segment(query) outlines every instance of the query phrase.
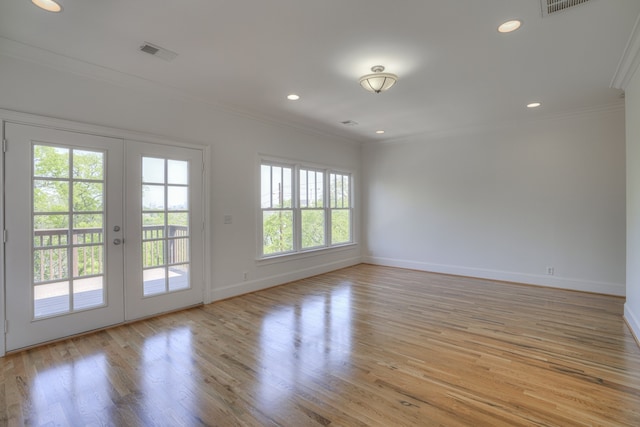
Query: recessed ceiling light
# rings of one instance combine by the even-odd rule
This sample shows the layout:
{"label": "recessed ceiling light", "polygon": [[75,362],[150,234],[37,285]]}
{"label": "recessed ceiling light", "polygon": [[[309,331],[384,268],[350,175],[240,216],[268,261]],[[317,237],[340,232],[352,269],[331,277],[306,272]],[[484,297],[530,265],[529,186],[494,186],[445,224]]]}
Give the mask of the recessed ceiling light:
{"label": "recessed ceiling light", "polygon": [[378,130],[374,133],[379,134],[383,134],[386,132],[383,130]]}
{"label": "recessed ceiling light", "polygon": [[522,21],[518,20],[510,20],[505,22],[498,27],[498,32],[503,33],[509,33],[515,31],[521,27],[522,23]]}
{"label": "recessed ceiling light", "polygon": [[300,96],[296,94],[289,94],[287,97],[288,100],[295,101],[300,99]]}
{"label": "recessed ceiling light", "polygon": [[527,107],[530,108],[536,108],[541,106],[541,103],[539,102],[535,102],[527,104]]}
{"label": "recessed ceiling light", "polygon": [[56,2],[57,1],[51,0],[31,0],[33,4],[42,9],[51,12],[60,12],[62,9],[61,5]]}

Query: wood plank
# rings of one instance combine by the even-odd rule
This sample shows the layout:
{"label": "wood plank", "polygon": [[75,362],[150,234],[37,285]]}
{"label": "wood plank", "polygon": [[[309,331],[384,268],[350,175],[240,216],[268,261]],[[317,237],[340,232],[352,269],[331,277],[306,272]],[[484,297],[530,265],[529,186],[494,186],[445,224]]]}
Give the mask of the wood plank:
{"label": "wood plank", "polygon": [[624,302],[621,298],[366,265],[360,265],[259,292],[90,334],[32,349],[0,359],[0,425],[138,425],[181,426],[208,425],[235,426],[406,426],[415,425],[568,426],[575,425],[640,426],[640,350],[622,318]]}

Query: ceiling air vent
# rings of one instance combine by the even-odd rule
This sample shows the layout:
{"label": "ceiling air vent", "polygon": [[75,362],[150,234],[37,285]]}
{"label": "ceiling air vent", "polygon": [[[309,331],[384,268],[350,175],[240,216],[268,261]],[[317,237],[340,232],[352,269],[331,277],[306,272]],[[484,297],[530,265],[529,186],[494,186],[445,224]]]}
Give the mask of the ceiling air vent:
{"label": "ceiling air vent", "polygon": [[141,51],[162,59],[166,61],[172,61],[178,54],[174,52],[151,43],[146,42],[138,49]]}
{"label": "ceiling air vent", "polygon": [[355,126],[359,124],[355,121],[351,120],[345,120],[347,121],[342,121],[341,123],[346,126]]}
{"label": "ceiling air vent", "polygon": [[543,17],[545,17],[565,10],[578,5],[586,3],[591,0],[540,0],[541,4]]}

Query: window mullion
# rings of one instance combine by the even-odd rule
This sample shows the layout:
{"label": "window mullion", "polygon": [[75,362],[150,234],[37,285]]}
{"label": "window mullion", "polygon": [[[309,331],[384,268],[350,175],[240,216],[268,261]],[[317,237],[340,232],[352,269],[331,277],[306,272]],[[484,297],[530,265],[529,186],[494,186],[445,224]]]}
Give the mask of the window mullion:
{"label": "window mullion", "polygon": [[269,208],[273,208],[273,166],[270,166],[269,169]]}
{"label": "window mullion", "polygon": [[323,180],[323,209],[325,221],[325,247],[331,246],[331,231],[330,196],[330,170],[325,170]]}
{"label": "window mullion", "polygon": [[299,189],[300,181],[299,177],[300,171],[299,165],[295,165],[293,169],[292,184],[292,203],[293,217],[294,225],[293,223],[294,237],[294,251],[297,252],[301,250],[302,244],[301,232],[302,222],[301,216],[300,187]]}

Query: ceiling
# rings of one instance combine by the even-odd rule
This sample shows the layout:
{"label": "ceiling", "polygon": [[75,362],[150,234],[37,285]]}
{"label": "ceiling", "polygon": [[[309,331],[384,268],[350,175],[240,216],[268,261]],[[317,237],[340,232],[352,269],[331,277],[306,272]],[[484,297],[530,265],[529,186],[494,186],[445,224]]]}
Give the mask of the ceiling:
{"label": "ceiling", "polygon": [[[55,54],[73,65],[91,64],[93,68],[135,77],[138,81],[171,90],[232,111],[362,142],[406,139],[413,136],[506,123],[620,103],[621,91],[609,88],[640,10],[639,0],[595,0],[543,18],[539,0],[402,0],[395,2],[376,0],[269,0],[193,0],[171,1],[145,0],[60,0],[64,10],[57,14],[41,11],[28,0],[0,1],[0,36],[25,49],[37,48]],[[397,84],[387,92],[376,95],[362,90],[357,79],[379,63],[400,77]],[[179,53],[170,63],[138,51],[146,41]],[[524,21],[521,29],[506,35],[496,32],[499,24],[513,17]],[[297,101],[287,101],[286,96],[294,92],[302,97]],[[532,101],[543,102],[539,109],[525,108]],[[347,119],[359,123],[353,127],[341,124]],[[387,132],[383,135],[374,134],[379,128]]]}

